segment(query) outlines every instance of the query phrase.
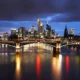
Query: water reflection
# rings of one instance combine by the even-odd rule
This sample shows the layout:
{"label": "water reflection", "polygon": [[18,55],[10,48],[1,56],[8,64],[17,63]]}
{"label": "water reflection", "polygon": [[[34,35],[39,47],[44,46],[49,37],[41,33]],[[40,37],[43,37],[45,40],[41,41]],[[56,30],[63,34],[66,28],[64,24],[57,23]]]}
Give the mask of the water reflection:
{"label": "water reflection", "polygon": [[21,80],[21,60],[20,53],[17,52],[16,55],[16,80]]}
{"label": "water reflection", "polygon": [[75,70],[77,78],[79,75],[80,77],[80,56],[76,56],[75,59]]}
{"label": "water reflection", "polygon": [[[0,54],[0,80],[6,80],[6,79],[9,80],[80,80],[80,59],[79,53],[77,54],[76,55],[77,48],[75,47],[74,46],[71,51],[71,46],[69,49],[69,47],[65,49],[66,48],[63,48],[64,50],[60,52],[61,51],[57,49],[55,52],[57,53],[52,54],[52,52],[50,50],[53,48],[51,47],[50,47],[45,44],[46,45],[42,44],[34,44],[32,45],[26,45],[22,48],[24,49],[23,52],[24,50],[23,54],[22,51],[18,49],[15,50],[17,52],[15,53],[14,53],[14,49],[10,47],[5,49],[1,48],[2,52]],[[13,53],[14,55],[10,55]],[[53,54],[53,58],[52,56]],[[78,77],[79,79],[77,79]],[[73,54],[75,55],[72,55]],[[7,74],[8,73],[10,74]],[[5,76],[5,79],[4,78]]]}
{"label": "water reflection", "polygon": [[37,55],[36,58],[36,70],[37,80],[41,80],[41,59],[39,55]]}
{"label": "water reflection", "polygon": [[10,55],[7,53],[0,53],[0,64],[5,64],[12,63],[15,59],[15,57]]}
{"label": "water reflection", "polygon": [[66,72],[68,75],[69,71],[69,65],[70,59],[69,61],[69,56],[66,56],[65,58],[66,68]]}
{"label": "water reflection", "polygon": [[53,57],[52,60],[52,78],[55,80],[60,80],[61,78],[61,72],[62,60],[62,55],[56,55],[56,57]]}

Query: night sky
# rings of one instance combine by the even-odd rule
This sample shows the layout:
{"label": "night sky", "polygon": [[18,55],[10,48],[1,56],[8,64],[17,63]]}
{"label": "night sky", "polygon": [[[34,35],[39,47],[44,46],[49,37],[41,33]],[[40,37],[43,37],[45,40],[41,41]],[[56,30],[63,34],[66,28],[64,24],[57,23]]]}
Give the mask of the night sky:
{"label": "night sky", "polygon": [[23,26],[27,28],[28,29],[33,25],[35,25],[37,29],[37,24],[36,22],[38,17],[40,17],[41,21],[44,22],[44,27],[45,27],[47,20],[49,23],[49,24],[53,27],[51,28],[56,30],[56,34],[57,32],[61,35],[63,35],[63,30],[64,32],[65,24],[66,26],[67,24],[69,31],[71,27],[75,29],[75,34],[76,34],[80,33],[79,28],[80,30],[80,0],[0,0],[0,32],[4,32],[6,31],[10,32],[10,29],[13,28],[17,28],[21,26]]}

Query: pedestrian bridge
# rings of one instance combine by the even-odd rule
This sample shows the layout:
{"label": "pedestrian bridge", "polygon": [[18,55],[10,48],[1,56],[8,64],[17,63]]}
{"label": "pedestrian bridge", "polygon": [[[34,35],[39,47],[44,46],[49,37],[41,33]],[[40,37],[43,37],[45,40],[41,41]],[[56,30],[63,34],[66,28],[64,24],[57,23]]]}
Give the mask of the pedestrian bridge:
{"label": "pedestrian bridge", "polygon": [[59,48],[72,45],[73,47],[73,45],[78,46],[80,46],[80,42],[61,42],[60,40],[57,40],[53,41],[43,41],[39,42],[35,41],[14,41],[16,42],[12,41],[0,41],[0,44],[7,44],[13,47],[18,48],[22,47],[24,45],[36,43],[37,44],[43,44],[41,43],[45,44],[53,46],[51,47]]}

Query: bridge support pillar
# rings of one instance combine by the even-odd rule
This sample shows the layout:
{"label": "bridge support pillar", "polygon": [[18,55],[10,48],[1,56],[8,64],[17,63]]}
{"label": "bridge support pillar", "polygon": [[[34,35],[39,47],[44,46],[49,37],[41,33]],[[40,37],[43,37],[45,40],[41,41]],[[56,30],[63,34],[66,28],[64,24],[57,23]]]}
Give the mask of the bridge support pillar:
{"label": "bridge support pillar", "polygon": [[56,49],[60,49],[61,48],[61,44],[60,43],[56,43]]}
{"label": "bridge support pillar", "polygon": [[60,54],[61,50],[61,44],[59,43],[55,43],[53,49],[53,56],[57,56],[55,55]]}
{"label": "bridge support pillar", "polygon": [[6,49],[8,46],[8,44],[5,44]]}
{"label": "bridge support pillar", "polygon": [[16,53],[20,53],[20,43],[18,42],[16,42]]}
{"label": "bridge support pillar", "polygon": [[1,44],[1,47],[4,48],[4,44]]}
{"label": "bridge support pillar", "polygon": [[20,49],[20,43],[18,42],[16,42],[16,49]]}

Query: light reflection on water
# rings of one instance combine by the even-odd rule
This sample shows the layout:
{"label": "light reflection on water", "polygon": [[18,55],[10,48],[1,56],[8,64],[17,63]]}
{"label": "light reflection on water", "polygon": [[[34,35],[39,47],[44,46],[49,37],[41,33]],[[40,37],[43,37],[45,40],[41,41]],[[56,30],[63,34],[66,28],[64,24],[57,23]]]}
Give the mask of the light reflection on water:
{"label": "light reflection on water", "polygon": [[15,72],[16,76],[16,80],[20,80],[21,78],[21,60],[20,53],[17,53],[16,56],[16,72],[15,70],[16,74]]}
{"label": "light reflection on water", "polygon": [[[54,57],[52,59],[52,72],[53,80],[55,77],[55,80],[60,80],[61,78],[61,72],[62,60],[62,55],[58,55],[60,56]],[[54,76],[53,77],[53,75],[54,75]]]}
{"label": "light reflection on water", "polygon": [[65,59],[66,68],[66,72],[69,73],[69,56],[66,56]]}
{"label": "light reflection on water", "polygon": [[[47,44],[43,45],[45,44],[31,44],[29,45],[25,45],[23,48],[23,50],[20,49],[14,51],[14,49],[7,46],[4,48],[0,48],[3,50],[0,50],[0,73],[3,76],[0,76],[0,80],[6,80],[4,79],[13,80],[77,80],[75,79],[79,80],[80,78],[79,73],[80,75],[80,57],[78,52],[78,55],[75,51],[79,52],[77,50],[77,49],[73,47],[71,48],[63,48],[63,49],[60,55],[60,51],[57,50],[57,51],[54,57],[53,54],[52,47],[50,46],[45,45]],[[7,73],[9,72],[5,71],[8,69],[8,66],[6,69],[6,65],[10,66],[9,68],[10,68],[9,70],[14,72],[10,72],[8,75]],[[5,73],[7,77],[6,79],[5,75],[1,72]],[[10,77],[11,75],[15,77]],[[1,66],[4,66],[4,68],[2,67]],[[47,47],[47,51],[46,49]],[[16,51],[16,53],[14,52]],[[73,54],[75,55],[72,55]],[[5,70],[4,69],[5,67]],[[2,72],[1,71],[2,69]]]}
{"label": "light reflection on water", "polygon": [[41,59],[39,55],[37,55],[36,58],[36,70],[37,80],[41,80]]}

